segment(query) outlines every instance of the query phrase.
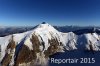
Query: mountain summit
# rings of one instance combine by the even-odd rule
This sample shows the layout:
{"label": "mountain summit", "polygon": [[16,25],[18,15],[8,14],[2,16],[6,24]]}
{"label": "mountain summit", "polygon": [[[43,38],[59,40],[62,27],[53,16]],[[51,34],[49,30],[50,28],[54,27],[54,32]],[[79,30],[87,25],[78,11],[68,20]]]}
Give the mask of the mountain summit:
{"label": "mountain summit", "polygon": [[42,22],[42,24],[46,24],[46,22]]}
{"label": "mountain summit", "polygon": [[[79,49],[76,46],[81,43],[82,43],[82,39],[81,41],[78,40],[81,39],[84,37],[84,38],[86,41],[86,43],[81,45],[85,47],[81,49],[85,49],[90,50],[92,49],[94,51],[98,51],[99,49],[99,37],[96,33],[92,34],[85,34],[81,36],[78,36],[76,35],[72,32],[64,33],[60,32],[57,30],[52,26],[47,23],[44,23],[44,22],[40,24],[34,29],[33,30],[22,33],[14,34],[3,37],[0,37],[1,52],[1,56],[0,61],[2,66],[30,66],[43,65],[43,66],[47,65],[49,58],[49,56],[54,54],[58,52],[64,52],[66,50],[72,50]],[[95,40],[95,42],[92,41]]]}

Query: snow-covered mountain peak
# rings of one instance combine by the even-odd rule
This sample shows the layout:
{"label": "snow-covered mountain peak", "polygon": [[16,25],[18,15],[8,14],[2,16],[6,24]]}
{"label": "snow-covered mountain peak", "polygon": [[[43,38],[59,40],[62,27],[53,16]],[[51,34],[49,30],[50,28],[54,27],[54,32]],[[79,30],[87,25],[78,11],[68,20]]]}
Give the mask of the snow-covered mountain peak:
{"label": "snow-covered mountain peak", "polygon": [[52,39],[50,38],[54,39],[53,38],[61,39],[57,37],[61,37],[61,32],[60,32],[54,28],[54,27],[47,23],[42,23],[38,25],[33,31],[34,34],[38,35],[43,38],[45,37],[49,39]]}
{"label": "snow-covered mountain peak", "polygon": [[[31,66],[32,63],[33,65],[37,63],[41,65],[41,64],[45,64],[45,63],[49,57],[49,56],[54,54],[58,52],[63,52],[65,50],[73,50],[78,49],[80,48],[75,45],[78,45],[78,43],[82,43],[83,41],[83,44],[78,46],[81,46],[85,47],[81,49],[83,49],[87,48],[89,50],[94,50],[92,51],[99,50],[100,44],[100,36],[96,33],[91,33],[85,34],[81,36],[80,37],[75,34],[72,32],[65,33],[61,32],[60,32],[57,30],[52,26],[47,23],[43,22],[44,23],[39,24],[36,28],[30,31],[26,31],[28,32],[14,34],[3,37],[0,37],[1,53],[2,53],[1,55],[0,62],[2,62],[2,66],[20,66],[25,64],[27,66]],[[86,40],[86,44],[84,41],[82,40]],[[5,60],[10,59],[7,61]]]}
{"label": "snow-covered mountain peak", "polygon": [[39,30],[43,31],[44,30],[53,31],[57,31],[54,27],[47,23],[43,23],[39,24],[36,28],[37,32]]}

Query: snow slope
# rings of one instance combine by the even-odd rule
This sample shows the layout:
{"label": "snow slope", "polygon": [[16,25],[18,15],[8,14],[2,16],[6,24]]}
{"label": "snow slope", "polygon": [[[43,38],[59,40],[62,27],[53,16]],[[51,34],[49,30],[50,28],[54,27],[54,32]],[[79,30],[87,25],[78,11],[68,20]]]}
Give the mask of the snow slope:
{"label": "snow slope", "polygon": [[88,33],[90,34],[85,34],[86,40],[87,38],[87,43],[86,47],[89,51],[90,49],[89,45],[92,45],[94,51],[100,51],[100,36],[96,33]]}

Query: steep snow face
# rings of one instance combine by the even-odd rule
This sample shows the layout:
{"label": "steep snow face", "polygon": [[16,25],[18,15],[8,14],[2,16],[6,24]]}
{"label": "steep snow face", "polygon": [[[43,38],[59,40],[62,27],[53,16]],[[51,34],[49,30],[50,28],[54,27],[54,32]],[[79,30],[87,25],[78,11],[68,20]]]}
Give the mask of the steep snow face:
{"label": "steep snow face", "polygon": [[96,51],[100,51],[100,36],[96,33],[88,33],[86,34],[78,35],[77,40],[77,44],[78,44],[77,48],[80,50],[89,50]]}
{"label": "steep snow face", "polygon": [[95,51],[100,51],[100,36],[96,33],[91,33],[87,34],[84,34],[87,40],[87,42],[86,49],[91,50],[90,48],[91,48]]}
{"label": "steep snow face", "polygon": [[5,50],[11,38],[11,35],[8,36],[2,37],[0,37],[0,40],[1,50],[1,54],[0,57],[1,55],[0,59],[0,63],[3,58],[5,54]]}
{"label": "steep snow face", "polygon": [[49,38],[47,39],[56,38],[60,41],[60,38],[58,37],[61,37],[61,33],[56,30],[55,28],[48,24],[40,24],[34,31],[36,34],[41,35],[42,38],[45,36]]}
{"label": "steep snow face", "polygon": [[77,36],[72,32],[68,32],[70,33],[62,33],[62,34],[64,45],[65,46],[67,50],[72,50],[77,49],[76,45],[77,45],[76,39],[77,41]]}

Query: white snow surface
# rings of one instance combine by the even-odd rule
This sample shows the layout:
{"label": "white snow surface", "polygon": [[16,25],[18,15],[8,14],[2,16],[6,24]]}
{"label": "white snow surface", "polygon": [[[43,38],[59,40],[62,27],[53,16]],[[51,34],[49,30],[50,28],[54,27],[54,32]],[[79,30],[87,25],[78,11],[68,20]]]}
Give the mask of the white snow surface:
{"label": "white snow surface", "polygon": [[99,49],[100,45],[100,36],[96,33],[87,33],[89,34],[84,34],[87,40],[87,44],[86,47],[89,51],[90,50],[89,47],[90,44],[92,44],[94,52],[95,51],[100,51],[100,47]]}

